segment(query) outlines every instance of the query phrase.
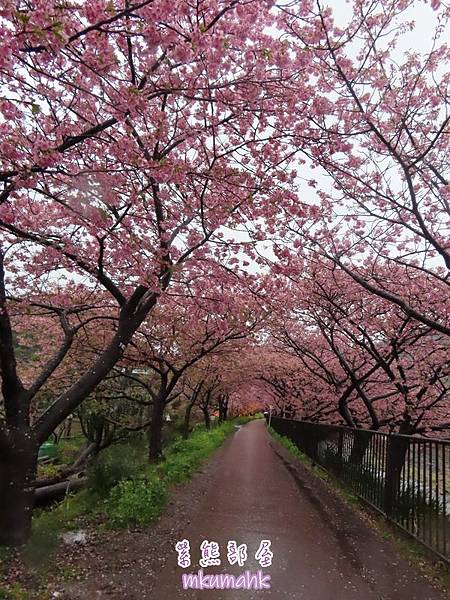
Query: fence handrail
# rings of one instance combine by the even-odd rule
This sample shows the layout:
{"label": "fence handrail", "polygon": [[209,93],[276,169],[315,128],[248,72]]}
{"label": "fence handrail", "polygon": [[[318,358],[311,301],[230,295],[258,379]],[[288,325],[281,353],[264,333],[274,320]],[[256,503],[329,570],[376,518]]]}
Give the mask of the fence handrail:
{"label": "fence handrail", "polygon": [[353,428],[349,426],[336,424],[309,421],[305,420],[282,417],[272,414],[272,420],[276,418],[281,420],[307,424],[308,425],[333,428],[352,432],[356,431],[361,432],[387,436],[388,437],[397,437],[408,438],[415,441],[432,442],[441,443],[450,446],[450,439],[447,438],[431,437],[415,434],[411,435],[393,432],[389,432],[371,429],[367,429],[355,427]]}

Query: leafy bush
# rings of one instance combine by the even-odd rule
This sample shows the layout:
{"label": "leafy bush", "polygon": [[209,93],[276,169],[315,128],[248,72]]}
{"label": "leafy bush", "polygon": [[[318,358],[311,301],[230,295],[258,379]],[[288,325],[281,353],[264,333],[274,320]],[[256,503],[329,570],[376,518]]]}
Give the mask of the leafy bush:
{"label": "leafy bush", "polygon": [[144,455],[137,446],[120,444],[109,448],[102,452],[91,464],[88,469],[88,487],[90,491],[102,497],[108,495],[109,491],[121,481],[130,478],[142,468],[144,459]]}
{"label": "leafy bush", "polygon": [[180,483],[186,480],[191,476],[199,462],[192,456],[186,456],[182,453],[168,456],[161,469],[161,474],[168,483]]}
{"label": "leafy bush", "polygon": [[121,527],[130,525],[135,526],[145,525],[153,521],[160,514],[161,510],[165,504],[167,496],[167,488],[165,482],[160,479],[154,477],[150,479],[146,478],[120,481],[112,490],[108,498],[105,502],[105,509],[112,525]]}

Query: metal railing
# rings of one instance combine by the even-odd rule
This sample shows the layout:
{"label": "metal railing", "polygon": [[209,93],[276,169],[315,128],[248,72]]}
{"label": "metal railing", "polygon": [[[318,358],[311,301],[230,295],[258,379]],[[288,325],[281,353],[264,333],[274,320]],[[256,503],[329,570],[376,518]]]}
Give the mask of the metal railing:
{"label": "metal railing", "polygon": [[285,419],[271,416],[271,425],[276,432],[289,438],[305,454],[340,480],[352,491],[386,516],[448,563],[450,563],[450,442],[422,437],[400,435]]}

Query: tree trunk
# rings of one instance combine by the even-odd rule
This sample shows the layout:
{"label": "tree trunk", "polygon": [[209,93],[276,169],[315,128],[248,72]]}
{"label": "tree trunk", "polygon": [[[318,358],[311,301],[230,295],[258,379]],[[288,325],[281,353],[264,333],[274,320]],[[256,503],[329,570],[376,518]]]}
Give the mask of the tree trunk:
{"label": "tree trunk", "polygon": [[386,473],[385,478],[384,501],[384,510],[387,515],[393,516],[398,508],[401,483],[401,476],[409,446],[409,437],[392,435],[387,439]]}
{"label": "tree trunk", "polygon": [[227,420],[228,406],[228,397],[225,395],[221,395],[219,398],[219,423],[221,423]]}
{"label": "tree trunk", "polygon": [[193,404],[188,404],[185,411],[183,429],[183,439],[187,439],[189,437],[190,427],[190,419],[193,406]]}
{"label": "tree trunk", "polygon": [[204,417],[205,426],[208,431],[211,427],[211,421],[209,413],[208,408],[202,408],[203,413]]}
{"label": "tree trunk", "polygon": [[[150,292],[146,287],[139,285],[127,300],[121,306],[117,331],[110,343],[89,368],[68,390],[64,390],[51,406],[36,419],[32,429],[21,423],[29,423],[30,401],[42,384],[38,385],[32,393],[25,390],[16,372],[16,367],[12,331],[7,312],[1,252],[0,253],[0,365],[3,400],[6,417],[6,425],[0,425],[0,545],[19,545],[27,540],[31,532],[31,523],[37,465],[38,448],[51,434],[89,395],[110,371],[119,359],[134,333],[157,302],[160,293]],[[170,280],[171,273],[169,269],[162,279],[162,289],[166,288]],[[159,439],[159,454],[161,444]],[[37,378],[35,385],[40,382]]]}
{"label": "tree trunk", "polygon": [[36,476],[38,447],[28,431],[17,431],[9,432],[10,442],[7,447],[3,447],[0,456],[0,546],[17,546],[26,542],[31,534],[32,513],[34,502],[34,488]]}
{"label": "tree trunk", "polygon": [[151,422],[148,432],[149,436],[149,461],[154,462],[160,459],[162,455],[162,438],[163,418],[165,403],[162,399],[155,399],[153,406]]}
{"label": "tree trunk", "polygon": [[361,465],[363,461],[366,452],[369,447],[372,435],[372,433],[366,430],[360,429],[354,429],[353,434],[353,444],[350,455],[349,459],[349,463],[356,465]]}

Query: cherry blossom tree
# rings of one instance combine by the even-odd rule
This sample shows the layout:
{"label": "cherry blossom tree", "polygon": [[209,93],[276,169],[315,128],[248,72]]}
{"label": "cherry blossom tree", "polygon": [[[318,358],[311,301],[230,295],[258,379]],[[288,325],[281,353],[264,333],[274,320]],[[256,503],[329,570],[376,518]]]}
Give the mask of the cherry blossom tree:
{"label": "cherry blossom tree", "polygon": [[292,276],[286,290],[279,292],[283,300],[284,314],[279,304],[270,328],[270,353],[274,355],[273,366],[264,377],[286,403],[293,402],[301,412],[329,422],[338,415],[350,427],[365,427],[373,430],[382,429],[409,434],[436,431],[447,426],[450,397],[450,368],[447,337],[405,315],[397,307],[360,287],[351,277],[323,260],[311,265],[295,282]]}
{"label": "cherry blossom tree", "polygon": [[[450,121],[449,104],[449,49],[447,45],[450,13],[447,3],[437,1],[418,3],[408,0],[398,2],[379,0],[368,3],[356,0],[347,8],[345,19],[321,0],[303,4],[303,9],[287,5],[278,21],[294,51],[307,48],[312,58],[313,86],[318,92],[306,96],[303,89],[294,99],[296,113],[302,120],[298,126],[293,118],[292,143],[303,156],[298,162],[312,174],[298,173],[310,184],[301,188],[300,197],[304,202],[311,196],[312,205],[289,215],[287,230],[291,233],[290,240],[306,253],[318,253],[344,271],[368,291],[398,306],[405,314],[444,335],[450,335],[449,288],[450,256],[449,252],[450,200],[449,145]],[[415,45],[419,26],[422,48]],[[312,214],[317,218],[314,227],[307,220]],[[302,126],[306,113],[309,117],[308,128]],[[399,272],[406,285],[402,288],[398,283]],[[418,16],[423,15],[423,22],[413,22]]]}
{"label": "cherry blossom tree", "polygon": [[[85,400],[119,360],[134,334],[174,278],[182,278],[209,260],[229,260],[239,245],[230,232],[252,218],[272,218],[281,200],[274,192],[274,182],[286,172],[284,160],[289,154],[283,135],[271,127],[270,119],[284,99],[284,85],[299,76],[283,46],[264,32],[273,20],[268,1],[210,1],[195,5],[155,0],[125,3],[107,0],[70,6],[40,1],[23,4],[5,0],[0,11],[0,74],[3,96],[1,101],[0,224],[2,247],[0,255],[0,359],[4,413],[0,428],[0,544],[21,543],[29,536],[38,447],[65,418]],[[97,357],[31,424],[30,413],[34,390],[67,354],[76,333],[63,317],[64,341],[35,383],[27,387],[18,374],[10,301],[27,303],[36,292],[56,283],[82,283],[94,294],[108,294],[112,319],[108,342]]]}

